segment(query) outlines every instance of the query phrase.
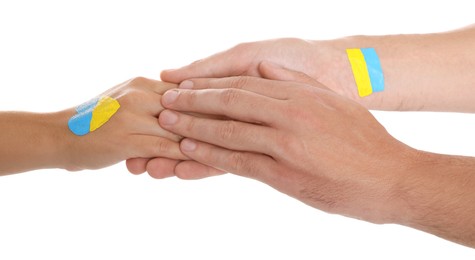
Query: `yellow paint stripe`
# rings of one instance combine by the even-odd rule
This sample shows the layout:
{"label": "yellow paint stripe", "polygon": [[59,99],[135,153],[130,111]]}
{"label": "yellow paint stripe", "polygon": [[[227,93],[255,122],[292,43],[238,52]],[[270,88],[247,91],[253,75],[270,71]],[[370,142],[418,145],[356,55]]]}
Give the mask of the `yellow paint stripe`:
{"label": "yellow paint stripe", "polygon": [[372,88],[366,62],[363,54],[360,49],[347,49],[346,52],[352,68],[353,73],[358,90],[359,96],[364,97],[370,95],[372,92]]}
{"label": "yellow paint stripe", "polygon": [[92,117],[90,126],[90,130],[91,132],[97,129],[107,122],[117,111],[120,107],[120,105],[118,101],[110,97],[106,96],[105,96],[101,98],[92,112]]}

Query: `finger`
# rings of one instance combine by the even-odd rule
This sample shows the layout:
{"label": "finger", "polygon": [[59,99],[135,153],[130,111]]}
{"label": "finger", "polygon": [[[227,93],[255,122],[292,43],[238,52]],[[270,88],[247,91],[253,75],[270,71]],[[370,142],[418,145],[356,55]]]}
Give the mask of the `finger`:
{"label": "finger", "polygon": [[153,116],[157,116],[163,109],[161,102],[162,94],[158,94],[154,92],[150,89],[145,87],[138,87],[134,88],[129,88],[126,90],[121,92],[120,96],[117,98],[119,102],[121,107],[125,107],[121,110],[125,109],[128,111],[132,111],[140,115],[145,114]]}
{"label": "finger", "polygon": [[121,107],[120,111],[124,110],[123,109],[141,116],[146,115],[150,116],[155,117],[164,109],[161,103],[161,98],[162,96],[155,93],[149,91],[145,92],[139,91],[141,92],[135,93],[129,92],[125,95],[119,98],[119,102]]}
{"label": "finger", "polygon": [[[146,93],[142,93],[142,99],[132,100],[130,101],[134,102],[134,106],[139,110],[141,109],[143,111],[147,114],[157,117],[162,110],[164,109],[161,103],[161,99],[163,94],[159,95],[153,92],[147,91]],[[142,113],[144,112],[140,112],[138,113]]]}
{"label": "finger", "polygon": [[137,115],[131,115],[126,118],[134,118],[133,122],[124,123],[130,125],[132,131],[138,134],[152,136],[161,137],[177,142],[181,140],[183,137],[176,134],[166,130],[161,127],[156,117],[150,116],[145,117]]}
{"label": "finger", "polygon": [[131,147],[130,147],[132,155],[128,157],[149,158],[162,157],[180,160],[184,160],[188,159],[180,150],[179,143],[170,140],[165,138],[161,137],[142,135],[136,135],[131,142]]}
{"label": "finger", "polygon": [[267,79],[285,81],[291,81],[298,82],[310,85],[316,87],[326,89],[328,90],[328,88],[313,78],[302,72],[287,69],[276,64],[268,61],[262,61],[259,66],[259,70],[262,76]]}
{"label": "finger", "polygon": [[146,170],[147,162],[150,160],[147,158],[133,158],[131,159],[127,159],[126,162],[126,166],[129,172],[136,175],[144,173]]}
{"label": "finger", "polygon": [[[161,99],[163,94],[167,91],[171,89],[178,88],[176,84],[159,81],[141,77],[136,77],[128,82],[133,86],[137,86],[141,90],[136,92],[130,92],[124,97],[126,103],[131,107],[136,107],[141,110],[139,113],[143,113],[142,111],[145,111],[149,114],[156,116],[164,109],[161,104]],[[138,107],[137,104],[141,104]],[[134,93],[135,95],[131,94]]]}
{"label": "finger", "polygon": [[[280,66],[274,63],[266,61],[264,61],[259,64],[259,69],[263,77],[274,80],[298,82],[303,83],[305,87],[310,88],[314,94],[318,94],[320,103],[325,104],[331,107],[338,107],[343,109],[347,109],[346,99],[342,101],[341,97],[336,99],[334,98],[337,94],[332,90],[328,88],[313,78],[302,72],[291,70]],[[309,92],[303,92],[303,94],[308,96]],[[332,95],[333,98],[324,98]],[[295,91],[295,96],[299,95]]]}
{"label": "finger", "polygon": [[225,172],[228,172],[266,182],[270,182],[272,179],[272,172],[276,165],[275,161],[271,158],[265,155],[247,152],[234,151],[187,138],[182,141],[180,146],[184,154],[196,161],[205,165],[207,165]]}
{"label": "finger", "polygon": [[271,115],[279,114],[281,107],[278,100],[251,92],[238,89],[217,89],[195,90],[176,90],[167,91],[162,98],[162,105],[166,108],[186,112],[191,112],[204,114],[221,115],[241,121],[264,123],[270,125],[277,119]]}
{"label": "finger", "polygon": [[183,81],[179,86],[180,89],[217,89],[232,88],[244,90],[256,93],[277,99],[286,100],[291,96],[291,91],[293,87],[289,87],[287,83],[276,81],[272,81],[260,78],[255,77],[239,76],[240,77],[216,78],[203,78],[201,79],[197,78]]}
{"label": "finger", "polygon": [[230,120],[218,120],[196,117],[169,110],[164,110],[159,117],[159,124],[166,129],[175,133],[191,138],[230,149],[235,150],[263,153],[273,155],[272,144],[276,143],[276,130],[268,127]]}
{"label": "finger", "polygon": [[199,163],[195,161],[187,160],[189,161],[182,161],[176,165],[175,170],[175,174],[178,178],[188,180],[194,180],[206,178],[225,174],[225,172],[203,164]]}
{"label": "finger", "polygon": [[207,58],[196,61],[179,69],[167,70],[162,71],[161,75],[161,79],[168,82],[177,83],[190,78],[200,78],[204,77],[213,78],[218,78],[230,76],[241,75],[246,71],[249,66],[249,62],[253,59],[244,57],[251,54],[244,52],[237,48],[233,48],[226,51],[215,54]]}
{"label": "finger", "polygon": [[146,166],[146,170],[150,176],[156,179],[162,179],[175,176],[175,167],[179,162],[180,161],[166,158],[154,158],[150,160],[149,160]]}

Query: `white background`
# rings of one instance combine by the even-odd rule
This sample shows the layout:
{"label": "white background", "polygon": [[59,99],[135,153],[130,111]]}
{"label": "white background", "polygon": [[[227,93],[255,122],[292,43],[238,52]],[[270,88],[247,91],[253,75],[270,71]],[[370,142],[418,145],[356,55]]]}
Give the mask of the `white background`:
{"label": "white background", "polygon": [[[122,163],[102,170],[71,173],[60,170],[44,170],[0,178],[0,259],[474,259],[475,251],[416,230],[394,225],[375,225],[321,212],[283,195],[264,184],[230,175],[198,181],[184,181],[176,179],[154,180],[147,175],[131,176]],[[55,111],[76,105],[121,82],[135,76],[157,78],[162,69],[180,66],[233,46],[240,42],[282,37],[297,37],[309,39],[326,39],[358,34],[426,33],[449,30],[474,23],[473,1],[298,1],[166,1],[10,1],[0,0],[0,110]],[[475,155],[475,116],[464,114],[374,112],[378,119],[395,137],[416,148],[441,153]]]}

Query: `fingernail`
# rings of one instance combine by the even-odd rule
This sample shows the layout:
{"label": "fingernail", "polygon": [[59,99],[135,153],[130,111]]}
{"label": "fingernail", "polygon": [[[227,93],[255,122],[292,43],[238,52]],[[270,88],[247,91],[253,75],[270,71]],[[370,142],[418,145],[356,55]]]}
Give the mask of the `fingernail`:
{"label": "fingernail", "polygon": [[186,152],[191,152],[195,150],[197,146],[197,143],[194,141],[190,139],[184,139],[181,143],[181,149]]}
{"label": "fingernail", "polygon": [[160,123],[167,125],[171,125],[175,124],[178,120],[178,116],[176,113],[169,110],[166,110],[162,112],[159,117]]}
{"label": "fingernail", "polygon": [[179,86],[180,89],[192,89],[194,85],[194,83],[193,82],[189,80],[186,80],[182,82],[181,83]]}
{"label": "fingernail", "polygon": [[179,94],[178,91],[174,90],[170,90],[165,93],[162,98],[162,104],[164,105],[168,105],[174,102],[177,98]]}

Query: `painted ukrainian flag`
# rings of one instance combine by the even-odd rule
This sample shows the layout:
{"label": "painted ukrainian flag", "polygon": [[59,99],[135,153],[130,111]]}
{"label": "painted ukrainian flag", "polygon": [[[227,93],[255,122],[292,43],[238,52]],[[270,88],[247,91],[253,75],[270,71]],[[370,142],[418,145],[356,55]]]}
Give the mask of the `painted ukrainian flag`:
{"label": "painted ukrainian flag", "polygon": [[362,48],[360,49],[348,49],[346,50],[352,69],[358,90],[359,96],[362,97],[368,96],[374,92],[379,92],[384,90],[384,78],[380,62],[378,56],[373,48]]}
{"label": "painted ukrainian flag", "polygon": [[117,112],[120,107],[119,102],[115,99],[108,96],[104,96],[100,98],[95,98],[78,106],[76,109],[77,114],[71,117],[68,123],[69,128],[75,135],[82,136],[87,134],[90,132],[94,131],[103,125]]}

